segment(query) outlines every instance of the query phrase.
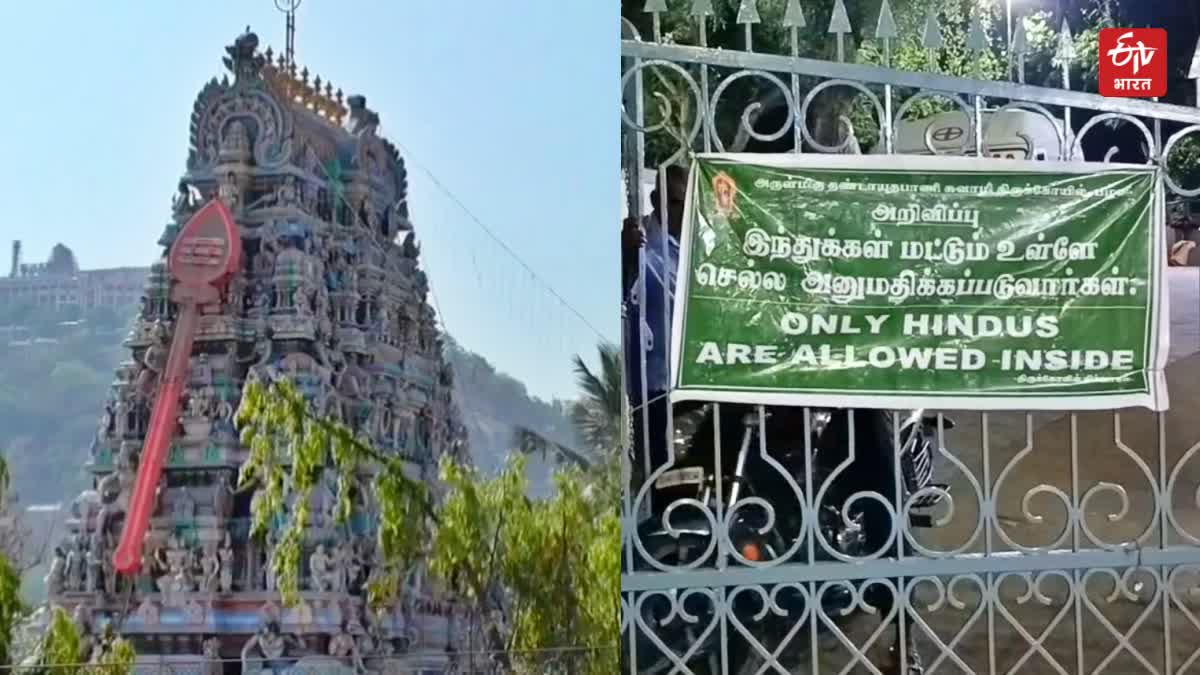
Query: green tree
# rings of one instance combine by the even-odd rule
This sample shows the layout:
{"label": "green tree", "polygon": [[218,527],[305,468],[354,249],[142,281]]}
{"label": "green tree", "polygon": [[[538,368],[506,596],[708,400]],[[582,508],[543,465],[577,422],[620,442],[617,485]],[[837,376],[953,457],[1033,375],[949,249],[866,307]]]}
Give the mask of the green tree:
{"label": "green tree", "polygon": [[62,607],[56,607],[51,610],[49,622],[39,649],[37,664],[51,669],[55,672],[63,672],[76,667],[87,660],[87,655],[83,654],[83,640],[67,612]]}
{"label": "green tree", "polygon": [[[135,655],[131,644],[115,635],[110,625],[101,639],[97,649],[88,653],[78,628],[62,607],[55,607],[50,613],[48,621],[28,659],[21,659],[25,665],[36,666],[38,671],[52,672],[56,675],[71,675],[95,668],[107,675],[126,675],[131,671]],[[7,545],[0,552],[0,665],[9,665],[18,660],[17,638],[21,623],[28,618],[28,608],[22,600],[20,571],[22,551],[10,549],[8,532],[2,532],[0,538]],[[0,504],[9,505],[10,481],[6,461],[0,456]],[[6,529],[20,526],[8,522]],[[87,668],[81,665],[92,661]]]}
{"label": "green tree", "polygon": [[327,472],[335,473],[338,486],[336,516],[340,524],[348,523],[364,472],[371,471],[379,517],[378,543],[387,568],[379,571],[369,591],[372,601],[379,604],[395,597],[404,576],[427,537],[433,515],[429,493],[424,484],[407,477],[403,460],[379,452],[341,423],[313,414],[307,401],[285,380],[266,388],[254,380],[246,385],[237,417],[243,445],[250,453],[240,470],[239,484],[242,488],[257,487],[252,510],[252,536],[262,539],[268,535],[279,536],[272,567],[281,593],[288,604],[298,598],[304,529],[310,524],[310,498],[314,488]]}
{"label": "green tree", "polygon": [[[338,477],[336,517],[344,523],[351,516],[364,473],[373,473],[373,501],[378,514],[378,538],[383,568],[375,571],[368,591],[369,601],[378,607],[395,599],[413,570],[425,559],[438,585],[471,602],[481,617],[499,613],[505,617],[478,644],[506,651],[513,666],[529,667],[543,655],[525,657],[515,651],[579,647],[609,647],[586,660],[587,673],[615,672],[619,576],[619,524],[614,502],[605,504],[585,498],[586,483],[578,471],[559,474],[556,494],[548,500],[527,500],[523,459],[515,458],[499,476],[491,478],[442,458],[440,496],[406,474],[404,461],[374,449],[341,423],[317,415],[288,381],[278,381],[265,388],[259,381],[247,384],[237,419],[250,454],[238,483],[258,489],[252,508],[252,532],[259,538],[274,530],[278,542],[273,566],[285,604],[298,598],[304,527],[309,523],[308,500],[316,481],[328,471]],[[548,586],[546,579],[562,581]]]}
{"label": "green tree", "polygon": [[[0,664],[12,664],[14,639],[19,622],[25,617],[27,610],[20,593],[21,582],[19,569],[22,561],[12,559],[12,555],[21,555],[20,551],[12,551],[0,549]],[[6,461],[0,456],[0,505],[8,507],[10,492],[10,479]],[[9,532],[0,532],[0,541],[8,542]]]}
{"label": "green tree", "polygon": [[12,664],[13,648],[16,629],[21,620],[26,616],[27,609],[21,597],[21,582],[20,575],[15,564],[6,556],[0,556],[0,664]]}
{"label": "green tree", "polygon": [[117,636],[111,627],[107,627],[97,648],[88,654],[88,646],[75,623],[62,607],[54,607],[33,655],[22,664],[28,671],[50,675],[130,675],[137,655],[130,642]]}
{"label": "green tree", "polygon": [[615,637],[619,631],[619,520],[613,504],[601,504],[585,497],[585,478],[576,468],[557,473],[555,496],[544,500],[527,500],[523,456],[514,456],[505,471],[491,479],[470,468],[443,462],[441,477],[447,487],[430,556],[430,571],[475,605],[479,617],[500,616],[478,642],[505,654],[506,665],[517,672],[544,672],[548,665],[547,650],[570,648],[562,655],[572,666],[572,672],[609,673],[618,671]]}
{"label": "green tree", "polygon": [[574,370],[577,382],[583,395],[580,400],[573,403],[570,412],[571,418],[583,442],[589,447],[601,453],[619,447],[623,434],[621,424],[622,407],[624,398],[622,364],[622,359],[619,346],[608,342],[602,342],[597,347],[600,370],[594,373],[579,354],[574,357]]}

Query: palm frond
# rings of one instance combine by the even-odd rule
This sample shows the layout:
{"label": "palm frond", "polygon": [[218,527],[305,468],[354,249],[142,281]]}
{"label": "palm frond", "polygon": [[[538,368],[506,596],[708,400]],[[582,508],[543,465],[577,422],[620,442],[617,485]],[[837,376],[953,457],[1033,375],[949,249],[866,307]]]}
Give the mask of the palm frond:
{"label": "palm frond", "polygon": [[596,451],[619,446],[622,405],[624,396],[623,385],[623,365],[619,346],[602,341],[598,346],[599,368],[594,372],[579,354],[574,357],[574,369],[578,383],[583,395],[571,408],[570,412],[572,421],[580,435],[589,447]]}

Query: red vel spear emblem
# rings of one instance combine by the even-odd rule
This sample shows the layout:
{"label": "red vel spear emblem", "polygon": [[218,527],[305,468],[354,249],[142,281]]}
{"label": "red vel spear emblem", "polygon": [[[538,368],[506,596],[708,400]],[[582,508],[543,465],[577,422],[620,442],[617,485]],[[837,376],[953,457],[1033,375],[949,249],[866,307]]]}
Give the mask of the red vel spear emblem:
{"label": "red vel spear emblem", "polygon": [[228,280],[241,267],[241,238],[236,224],[223,202],[213,200],[200,209],[184,226],[169,252],[168,266],[173,282],[171,297],[178,309],[168,358],[161,374],[144,445],[141,451],[136,481],[125,518],[123,531],[114,556],[114,567],[120,574],[129,575],[137,572],[141,563],[143,543],[165,459],[167,449],[176,431],[179,404],[186,378],[201,305],[217,303]]}

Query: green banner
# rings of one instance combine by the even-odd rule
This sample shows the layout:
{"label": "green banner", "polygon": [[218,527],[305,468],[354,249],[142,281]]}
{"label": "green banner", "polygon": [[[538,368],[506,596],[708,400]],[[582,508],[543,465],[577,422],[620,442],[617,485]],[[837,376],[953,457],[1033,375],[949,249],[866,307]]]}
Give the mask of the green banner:
{"label": "green banner", "polygon": [[672,350],[674,398],[784,405],[892,408],[1013,409],[1093,409],[1137,406],[1166,410],[1167,307],[1162,285],[1165,252],[1162,183],[1155,167],[940,157],[791,155],[699,155],[692,167],[685,212]]}

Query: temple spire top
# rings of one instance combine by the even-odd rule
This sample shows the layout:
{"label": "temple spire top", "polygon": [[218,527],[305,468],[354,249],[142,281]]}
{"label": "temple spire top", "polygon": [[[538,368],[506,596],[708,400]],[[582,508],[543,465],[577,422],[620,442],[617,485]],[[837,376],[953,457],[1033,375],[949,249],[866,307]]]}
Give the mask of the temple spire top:
{"label": "temple spire top", "polygon": [[286,66],[291,67],[295,65],[295,21],[296,11],[303,0],[275,0],[275,4],[277,9],[285,14],[286,20],[285,28],[286,32],[285,52],[284,57]]}

